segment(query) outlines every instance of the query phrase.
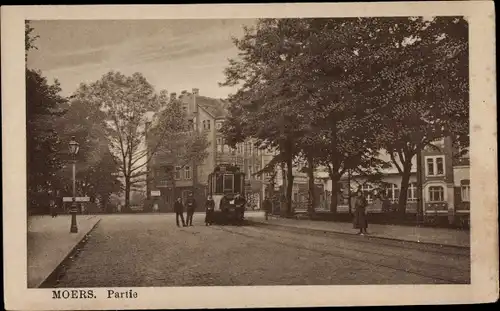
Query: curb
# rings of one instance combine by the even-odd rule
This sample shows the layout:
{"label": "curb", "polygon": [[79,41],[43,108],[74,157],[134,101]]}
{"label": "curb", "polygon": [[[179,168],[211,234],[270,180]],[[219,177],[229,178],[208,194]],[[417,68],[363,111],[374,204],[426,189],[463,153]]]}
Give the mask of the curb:
{"label": "curb", "polygon": [[[412,243],[418,245],[427,245],[443,247],[444,246],[463,250],[470,249],[470,246],[466,246],[453,244],[444,244],[433,242],[419,242],[411,240],[400,239],[387,237],[368,235],[369,239],[375,239],[395,241],[399,242]],[[313,228],[297,227],[290,225],[265,223],[260,221],[248,220],[249,223],[264,226],[275,226],[285,228],[299,229],[300,230],[317,232],[337,234],[344,235],[353,236],[357,236],[357,234],[344,232],[340,231],[330,230],[317,229]]]}
{"label": "curb", "polygon": [[[31,288],[46,288],[43,286],[54,281],[54,278],[57,278],[58,273],[57,273],[62,265],[67,261],[68,261],[71,256],[78,250],[81,245],[85,243],[89,234],[94,230],[96,226],[100,223],[101,219],[99,219],[82,237],[75,245],[66,255],[57,265],[51,273],[46,277],[37,285]],[[91,219],[97,216],[94,216],[89,219]]]}

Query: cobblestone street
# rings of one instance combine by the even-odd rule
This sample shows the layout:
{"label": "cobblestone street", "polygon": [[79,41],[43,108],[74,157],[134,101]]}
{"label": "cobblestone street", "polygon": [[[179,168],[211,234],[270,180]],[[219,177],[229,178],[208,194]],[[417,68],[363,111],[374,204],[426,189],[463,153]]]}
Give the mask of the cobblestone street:
{"label": "cobblestone street", "polygon": [[104,216],[78,254],[62,270],[61,276],[55,286],[62,287],[180,286],[239,285],[302,285],[369,284],[419,284],[468,283],[470,279],[470,257],[467,249],[426,245],[413,245],[397,241],[375,241],[368,237],[313,233],[306,234],[271,226],[204,226],[202,214],[195,214],[193,227],[177,228],[173,215],[117,215]]}

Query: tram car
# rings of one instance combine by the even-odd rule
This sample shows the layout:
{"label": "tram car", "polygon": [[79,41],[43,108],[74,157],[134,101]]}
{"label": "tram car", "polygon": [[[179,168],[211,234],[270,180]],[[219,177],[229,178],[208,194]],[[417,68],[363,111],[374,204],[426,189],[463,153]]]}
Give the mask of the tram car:
{"label": "tram car", "polygon": [[245,199],[245,189],[244,185],[245,179],[245,174],[239,170],[238,166],[226,164],[221,164],[215,168],[213,172],[209,174],[208,181],[209,194],[212,196],[215,204],[213,218],[214,216],[214,222],[226,224],[229,223],[242,223],[244,219],[245,204],[237,204],[237,194],[241,195],[241,198]]}

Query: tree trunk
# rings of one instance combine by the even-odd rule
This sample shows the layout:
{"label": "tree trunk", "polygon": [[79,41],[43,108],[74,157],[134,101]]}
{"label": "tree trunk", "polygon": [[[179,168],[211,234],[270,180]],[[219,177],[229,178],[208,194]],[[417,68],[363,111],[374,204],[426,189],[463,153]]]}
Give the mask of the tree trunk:
{"label": "tree trunk", "polygon": [[130,211],[130,202],[131,186],[130,177],[126,177],[125,180],[125,200],[124,211]]}
{"label": "tree trunk", "polygon": [[407,195],[409,185],[409,181],[411,173],[412,164],[411,163],[411,157],[408,157],[404,164],[403,165],[403,171],[401,183],[400,188],[400,192],[398,202],[398,212],[400,215],[404,215],[406,213]]}
{"label": "tree trunk", "polygon": [[337,213],[338,193],[338,178],[334,177],[336,176],[331,176],[332,185],[332,189],[330,207],[330,213],[331,211],[334,215],[335,214]]}
{"label": "tree trunk", "polygon": [[287,175],[286,182],[287,180],[286,187],[287,185],[286,192],[286,209],[287,215],[291,215],[292,213],[292,201],[293,181],[294,178],[293,173],[293,160],[291,155],[289,155],[287,159]]}
{"label": "tree trunk", "polygon": [[349,214],[352,215],[352,204],[351,195],[352,197],[351,188],[351,171],[349,168],[348,173],[348,202]]}
{"label": "tree trunk", "polygon": [[315,209],[316,205],[315,186],[314,181],[314,162],[312,157],[308,156],[307,158],[308,166],[307,172],[308,176],[309,196],[308,209],[308,213],[310,217],[314,214]]}

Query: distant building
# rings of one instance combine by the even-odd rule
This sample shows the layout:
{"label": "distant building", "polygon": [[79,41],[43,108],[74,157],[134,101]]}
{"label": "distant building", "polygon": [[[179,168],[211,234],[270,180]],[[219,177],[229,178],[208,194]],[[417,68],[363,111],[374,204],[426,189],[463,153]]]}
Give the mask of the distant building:
{"label": "distant building", "polygon": [[225,141],[220,130],[227,114],[228,102],[222,99],[212,98],[200,95],[198,89],[194,88],[191,92],[184,91],[177,97],[176,93],[171,93],[171,100],[180,100],[189,122],[195,130],[206,134],[209,145],[207,150],[208,155],[202,163],[193,163],[182,168],[176,167],[171,163],[155,163],[154,167],[158,167],[153,174],[153,181],[150,186],[151,190],[158,190],[162,193],[158,199],[160,210],[171,210],[176,196],[186,199],[189,193],[193,192],[199,202],[203,202],[208,192],[207,186],[208,176],[218,164],[237,164],[246,174],[247,197],[250,207],[258,208],[264,194],[266,182],[265,175],[259,177],[254,174],[262,169],[271,159],[270,155],[255,147],[252,140],[239,144],[234,148],[230,148]]}
{"label": "distant building", "polygon": [[[470,210],[470,166],[468,152],[458,157],[458,150],[453,149],[452,139],[448,137],[432,143],[439,149],[427,147],[422,151],[421,158],[423,216],[425,220],[449,221],[449,223],[468,222]],[[393,211],[397,208],[400,193],[401,177],[395,166],[383,171],[380,183],[374,184],[359,176],[344,174],[339,183],[339,192],[337,198],[337,212],[344,213],[349,212],[349,186],[352,194],[360,188],[364,192],[369,204],[367,211],[373,213],[377,213]],[[406,214],[416,214],[418,194],[417,185],[417,167],[416,157],[412,160],[412,165],[407,196]],[[331,180],[327,180],[325,188],[331,191]],[[381,151],[380,158],[386,161],[390,159]],[[320,207],[328,210],[328,204]]]}
{"label": "distant building", "polygon": [[436,150],[429,148],[425,149],[422,153],[422,185],[424,209],[424,216],[427,218],[447,218],[450,223],[464,220],[468,221],[470,210],[470,163],[468,151],[462,155],[458,154],[458,150],[454,149],[451,138],[448,137],[437,142],[441,150]]}

